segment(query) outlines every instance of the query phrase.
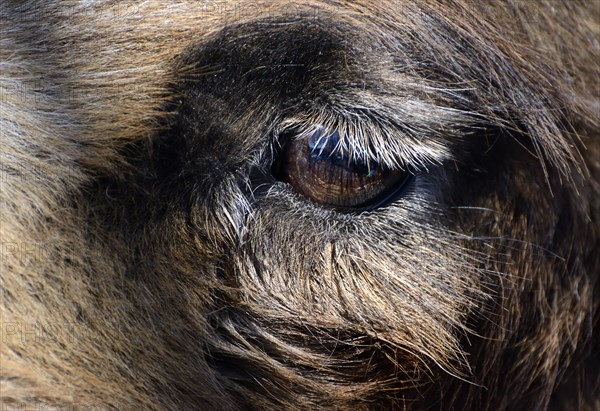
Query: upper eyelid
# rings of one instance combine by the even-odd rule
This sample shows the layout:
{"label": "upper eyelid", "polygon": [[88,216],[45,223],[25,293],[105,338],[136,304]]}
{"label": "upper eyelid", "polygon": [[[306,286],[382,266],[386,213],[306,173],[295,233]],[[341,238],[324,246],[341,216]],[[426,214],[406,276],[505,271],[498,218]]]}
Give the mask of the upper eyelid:
{"label": "upper eyelid", "polygon": [[343,117],[336,114],[323,111],[316,115],[304,114],[286,118],[282,121],[276,131],[276,144],[284,145],[287,141],[282,141],[282,135],[294,139],[302,139],[313,135],[320,127],[331,133],[338,131],[341,137],[336,148],[355,160],[373,160],[392,168],[427,169],[428,166],[438,165],[453,158],[448,146],[437,140],[426,138],[419,140],[404,131],[399,127],[389,122],[382,121],[379,117],[371,115],[356,117]]}

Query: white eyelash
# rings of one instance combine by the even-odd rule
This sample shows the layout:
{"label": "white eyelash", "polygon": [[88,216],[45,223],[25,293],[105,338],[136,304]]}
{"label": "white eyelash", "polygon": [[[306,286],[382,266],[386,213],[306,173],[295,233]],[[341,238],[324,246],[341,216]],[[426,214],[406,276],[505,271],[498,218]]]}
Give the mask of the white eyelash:
{"label": "white eyelash", "polygon": [[410,168],[426,170],[428,165],[439,164],[452,158],[449,148],[449,142],[436,138],[433,132],[425,136],[422,130],[412,130],[405,126],[398,126],[387,120],[382,120],[380,116],[353,112],[344,112],[345,116],[323,110],[316,115],[307,114],[295,116],[287,119],[282,122],[279,133],[290,131],[296,133],[295,138],[302,139],[312,135],[320,128],[325,129],[324,139],[337,131],[341,137],[335,148],[348,156],[354,161],[362,161],[373,160],[394,169],[403,169]]}

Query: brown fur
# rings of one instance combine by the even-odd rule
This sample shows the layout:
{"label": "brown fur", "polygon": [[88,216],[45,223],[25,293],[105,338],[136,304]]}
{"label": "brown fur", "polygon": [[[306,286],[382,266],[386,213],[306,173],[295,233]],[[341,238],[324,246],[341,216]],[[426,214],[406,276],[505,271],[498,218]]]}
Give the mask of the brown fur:
{"label": "brown fur", "polygon": [[[2,409],[240,410],[245,409],[448,409],[465,410],[600,409],[598,322],[600,253],[599,12],[594,1],[481,2],[457,1],[314,1],[297,2],[141,2],[132,6],[117,2],[5,2],[0,11],[2,314],[0,389]],[[415,189],[391,205],[361,214],[336,212],[314,204],[268,175],[277,153],[278,135],[323,123],[347,132],[354,150],[368,137],[371,156],[391,166],[419,166]]]}

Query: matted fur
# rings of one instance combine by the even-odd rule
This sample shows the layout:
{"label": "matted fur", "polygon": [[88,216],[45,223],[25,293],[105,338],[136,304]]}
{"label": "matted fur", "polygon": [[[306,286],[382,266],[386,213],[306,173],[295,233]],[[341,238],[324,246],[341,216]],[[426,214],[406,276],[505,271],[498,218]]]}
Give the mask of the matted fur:
{"label": "matted fur", "polygon": [[[0,14],[2,317],[0,380],[2,409],[238,410],[389,409],[515,410],[600,408],[598,342],[600,214],[599,100],[600,16],[595,1],[438,1],[173,2],[151,0],[133,4],[108,1],[3,2]],[[313,203],[272,177],[271,168],[285,139],[305,135],[319,125],[345,133],[352,155],[415,171],[414,185],[396,202],[368,213],[343,213]]]}

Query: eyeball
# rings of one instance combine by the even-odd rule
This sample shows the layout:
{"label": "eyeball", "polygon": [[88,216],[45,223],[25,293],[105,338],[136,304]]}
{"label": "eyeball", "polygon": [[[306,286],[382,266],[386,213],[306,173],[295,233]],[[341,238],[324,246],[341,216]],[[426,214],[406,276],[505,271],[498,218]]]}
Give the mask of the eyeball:
{"label": "eyeball", "polygon": [[342,210],[372,210],[386,204],[399,196],[413,175],[408,170],[392,169],[372,159],[357,158],[350,153],[348,144],[342,144],[342,138],[337,130],[329,132],[319,126],[315,132],[307,136],[291,138],[284,147],[277,162],[276,177],[292,186],[295,191],[318,204]]}

